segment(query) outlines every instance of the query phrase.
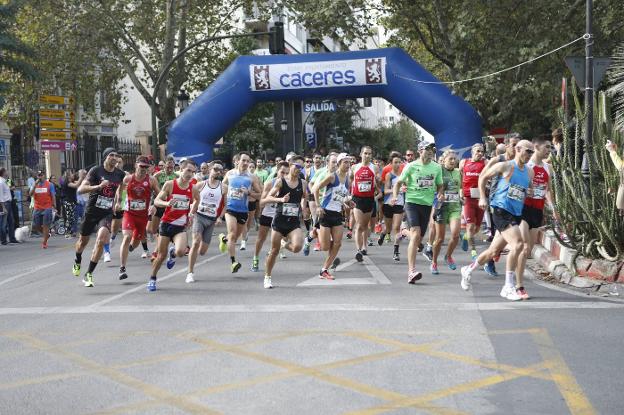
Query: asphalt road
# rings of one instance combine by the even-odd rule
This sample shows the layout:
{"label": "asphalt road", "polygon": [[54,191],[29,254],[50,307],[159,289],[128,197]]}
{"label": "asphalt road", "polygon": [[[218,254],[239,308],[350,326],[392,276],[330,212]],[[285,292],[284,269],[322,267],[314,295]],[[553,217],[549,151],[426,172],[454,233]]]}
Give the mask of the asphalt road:
{"label": "asphalt road", "polygon": [[[244,266],[236,275],[229,272],[229,259],[212,246],[207,255],[198,259],[195,284],[185,284],[186,259],[180,259],[172,270],[162,269],[158,291],[149,294],[145,288],[149,273],[149,261],[140,258],[140,252],[131,253],[128,268],[130,278],[123,283],[117,280],[118,243],[113,249],[113,262],[99,265],[94,275],[95,288],[86,288],[71,273],[73,250],[70,240],[52,237],[49,250],[40,250],[38,238],[17,246],[0,246],[0,414],[530,414],[623,414],[624,366],[620,354],[624,323],[622,302],[567,293],[528,281],[529,301],[511,303],[499,296],[502,279],[488,278],[483,271],[474,272],[472,292],[461,291],[459,273],[440,265],[441,275],[432,276],[422,255],[417,258],[425,277],[414,286],[406,283],[405,243],[400,263],[391,260],[392,246],[371,247],[365,264],[355,264],[353,242],[345,240],[341,254],[342,262],[334,282],[320,281],[318,274],[322,254],[313,251],[309,257],[290,254],[273,271],[274,290],[262,289],[262,273],[250,272],[251,250],[239,253]],[[460,250],[455,257],[459,266],[469,263],[468,255]],[[92,243],[84,254],[84,270]]]}

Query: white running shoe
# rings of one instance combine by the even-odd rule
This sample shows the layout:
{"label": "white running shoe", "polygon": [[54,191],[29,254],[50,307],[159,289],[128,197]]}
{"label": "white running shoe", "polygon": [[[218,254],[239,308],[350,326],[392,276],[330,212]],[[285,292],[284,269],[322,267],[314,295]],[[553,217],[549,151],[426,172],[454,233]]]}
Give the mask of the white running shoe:
{"label": "white running shoe", "polygon": [[265,289],[269,289],[273,288],[271,281],[271,276],[266,276],[265,274],[264,281],[264,287]]}
{"label": "white running shoe", "polygon": [[110,253],[106,252],[104,252],[104,255],[103,262],[111,262],[111,257]]}
{"label": "white running shoe", "polygon": [[192,273],[188,273],[185,282],[187,283],[191,283],[195,282],[194,278],[194,274]]}
{"label": "white running shoe", "polygon": [[518,301],[522,299],[522,298],[517,292],[514,286],[504,285],[500,293],[500,296],[507,299],[507,300],[514,301]]}
{"label": "white running shoe", "polygon": [[142,256],[141,254],[141,258],[148,258],[150,255],[149,251],[143,251]]}
{"label": "white running shoe", "polygon": [[246,250],[246,240],[242,240],[240,244],[240,246],[239,250],[244,251],[242,250]]}
{"label": "white running shoe", "polygon": [[471,286],[471,272],[469,268],[469,266],[465,266],[461,268],[461,276],[462,276],[460,284],[462,289],[466,291],[470,290]]}

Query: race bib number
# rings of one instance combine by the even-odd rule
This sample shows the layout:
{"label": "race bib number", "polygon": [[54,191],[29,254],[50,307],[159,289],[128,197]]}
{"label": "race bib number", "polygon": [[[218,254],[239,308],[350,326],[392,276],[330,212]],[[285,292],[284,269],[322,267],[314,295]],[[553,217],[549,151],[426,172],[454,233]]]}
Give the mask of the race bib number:
{"label": "race bib number", "polygon": [[365,182],[359,182],[358,185],[358,191],[363,193],[366,192],[370,192],[372,188],[372,182],[368,181],[363,181]]}
{"label": "race bib number", "polygon": [[510,184],[507,194],[508,198],[520,202],[524,202],[525,197],[526,193],[526,189],[522,187],[515,184]]}
{"label": "race bib number", "polygon": [[217,212],[217,208],[216,204],[200,204],[199,209],[200,212],[205,214],[208,216],[212,217],[216,217]]}
{"label": "race bib number", "polygon": [[543,199],[545,198],[546,190],[545,186],[543,185],[539,185],[533,188],[533,199]]}
{"label": "race bib number", "polygon": [[334,192],[332,199],[332,201],[336,202],[341,204],[345,202],[347,194],[345,193],[347,192]]}
{"label": "race bib number", "polygon": [[455,192],[445,192],[445,201],[451,203],[456,203],[460,201],[459,194]]}
{"label": "race bib number", "polygon": [[48,189],[44,187],[38,187],[36,188],[35,189],[35,193],[39,194],[43,193],[47,193],[48,191]]}
{"label": "race bib number", "polygon": [[175,201],[172,207],[172,209],[177,210],[188,210],[190,205],[190,201],[189,200],[185,198],[186,199],[175,199]]}
{"label": "race bib number", "polygon": [[478,188],[470,188],[470,197],[474,199],[479,199],[480,197],[480,192]]}
{"label": "race bib number", "polygon": [[244,192],[239,188],[231,188],[228,195],[229,198],[235,200],[243,200],[244,198]]}
{"label": "race bib number", "polygon": [[99,195],[94,206],[101,209],[112,209],[113,205],[113,201],[114,199],[110,197],[106,197],[101,195]]}
{"label": "race bib number", "polygon": [[428,188],[433,187],[434,183],[433,179],[418,179],[416,183],[419,188]]}
{"label": "race bib number", "polygon": [[299,212],[299,207],[297,204],[291,203],[284,203],[282,206],[282,215],[285,216],[294,217],[298,216]]}
{"label": "race bib number", "polygon": [[129,202],[129,206],[130,210],[141,211],[146,209],[146,204],[145,200],[130,200]]}

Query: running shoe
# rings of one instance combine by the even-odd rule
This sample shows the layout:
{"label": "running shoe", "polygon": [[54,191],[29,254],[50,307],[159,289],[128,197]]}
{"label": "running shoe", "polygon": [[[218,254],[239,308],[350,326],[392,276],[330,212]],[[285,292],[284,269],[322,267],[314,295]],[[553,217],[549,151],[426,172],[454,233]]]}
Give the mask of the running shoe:
{"label": "running shoe", "polygon": [[306,237],[303,248],[303,252],[304,256],[309,256],[310,252],[310,248],[311,244],[308,240]]}
{"label": "running shoe", "polygon": [[362,255],[367,256],[367,251],[366,249],[362,249],[361,251]]}
{"label": "running shoe", "polygon": [[461,288],[465,291],[466,291],[470,290],[471,286],[471,272],[469,266],[465,266],[461,268],[461,275],[462,277],[460,282]]}
{"label": "running shoe", "polygon": [[439,270],[438,269],[437,264],[432,262],[430,266],[430,270],[433,275],[437,275],[439,274]]}
{"label": "running shoe", "polygon": [[319,277],[322,279],[333,280],[335,279],[333,275],[328,272],[330,271],[326,270],[322,270]]}
{"label": "running shoe", "polygon": [[111,262],[111,254],[108,252],[104,252],[104,257],[103,261],[106,262]]}
{"label": "running shoe", "polygon": [[282,248],[280,248],[279,253],[279,258],[282,259],[286,259],[287,257]]}
{"label": "running shoe", "polygon": [[379,237],[377,242],[379,246],[382,246],[386,237],[385,236],[384,234],[381,234]]}
{"label": "running shoe", "polygon": [[85,275],[83,280],[85,288],[86,287],[92,287],[94,286],[93,281],[93,277],[92,273],[88,272]]}
{"label": "running shoe", "polygon": [[225,253],[227,250],[227,243],[225,240],[225,234],[221,233],[218,237],[219,241],[219,249],[221,253]]}
{"label": "running shoe", "polygon": [[171,246],[169,249],[169,257],[166,263],[166,265],[168,269],[172,269],[175,264],[176,260],[175,255],[175,250],[174,246]]}
{"label": "running shoe", "polygon": [[319,251],[321,250],[320,241],[317,240],[314,246],[313,250],[318,252]]}
{"label": "running shoe", "polygon": [[359,262],[362,262],[363,260],[363,255],[361,251],[357,251],[355,255],[355,259]]}
{"label": "running shoe", "polygon": [[517,287],[516,293],[520,296],[522,300],[526,300],[530,299],[530,297],[524,287],[519,287],[518,289]]}
{"label": "running shoe", "polygon": [[336,270],[336,268],[340,265],[341,261],[339,257],[336,257],[332,263],[332,266],[331,264],[330,269]]}
{"label": "running shoe", "polygon": [[518,301],[522,299],[521,297],[516,291],[515,287],[510,285],[504,285],[500,293],[500,296],[510,301]]}
{"label": "running shoe", "polygon": [[374,246],[374,242],[373,241],[369,236],[367,242],[368,246]]}
{"label": "running shoe", "polygon": [[382,232],[382,225],[381,223],[377,223],[374,228],[374,232],[378,234],[381,234]]}
{"label": "running shoe", "polygon": [[490,243],[493,241],[494,237],[494,236],[492,233],[485,241],[485,242]]}
{"label": "running shoe", "polygon": [[[48,246],[47,242],[42,242],[42,249],[47,249],[48,247]],[[110,254],[109,257],[110,258]],[[110,261],[110,259],[108,260]]]}
{"label": "running shoe", "polygon": [[184,255],[187,256],[189,255],[190,251],[190,246],[187,245],[186,250]]}
{"label": "running shoe", "polygon": [[412,270],[408,275],[408,283],[411,284],[416,284],[414,283],[422,278],[422,273],[415,271],[417,270]]}
{"label": "running shoe", "polygon": [[398,262],[399,260],[400,262],[400,256],[398,252],[395,252],[393,255],[393,260]]}
{"label": "running shoe", "polygon": [[151,292],[153,292],[157,290],[156,281],[157,280],[151,279],[150,280],[147,285],[147,290]]}
{"label": "running shoe", "polygon": [[238,272],[238,271],[241,267],[242,266],[240,262],[235,262],[231,264],[231,272],[234,273]]}
{"label": "running shoe", "polygon": [[421,243],[420,243],[418,248],[418,252],[422,252],[424,248],[424,245]]}
{"label": "running shoe", "polygon": [[472,249],[474,250],[471,250],[471,257],[472,261],[475,261],[476,260],[478,255],[476,250]]}
{"label": "running shoe", "polygon": [[489,276],[493,277],[497,277],[499,275],[498,274],[496,270],[494,261],[490,260],[484,265],[483,269]]}
{"label": "running shoe", "polygon": [[467,238],[467,237],[466,233],[461,239],[461,247],[464,252],[467,252],[469,247],[469,242]]}
{"label": "running shoe", "polygon": [[252,260],[251,271],[254,272],[258,272],[259,270],[259,258],[255,257]]}
{"label": "running shoe", "polygon": [[124,280],[128,278],[128,276],[125,267],[120,267],[119,274],[118,278],[120,279],[118,280]]}
{"label": "running shoe", "polygon": [[194,275],[193,273],[188,273],[186,278],[185,281],[187,283],[193,283],[195,282]]}
{"label": "running shoe", "polygon": [[457,267],[455,262],[453,258],[450,256],[445,256],[444,259],[447,266],[452,270],[456,270]]}
{"label": "running shoe", "polygon": [[246,240],[242,240],[240,246],[239,250],[243,251],[246,250]]}
{"label": "running shoe", "polygon": [[433,258],[433,254],[432,247],[428,245],[423,251],[423,255],[427,260],[431,262]]}
{"label": "running shoe", "polygon": [[266,276],[265,274],[264,281],[263,285],[265,289],[269,289],[273,288],[273,286],[271,280],[271,276]]}
{"label": "running shoe", "polygon": [[386,243],[390,243],[391,242],[391,238],[390,233],[387,233],[385,237],[385,241]]}
{"label": "running shoe", "polygon": [[73,276],[78,277],[80,276],[81,266],[80,264],[74,263],[72,268],[72,272]]}
{"label": "running shoe", "polygon": [[141,258],[145,258],[144,259],[149,257],[150,255],[149,251],[143,251],[143,254],[142,252]]}
{"label": "running shoe", "polygon": [[352,230],[349,230],[346,235],[347,239],[352,239]]}

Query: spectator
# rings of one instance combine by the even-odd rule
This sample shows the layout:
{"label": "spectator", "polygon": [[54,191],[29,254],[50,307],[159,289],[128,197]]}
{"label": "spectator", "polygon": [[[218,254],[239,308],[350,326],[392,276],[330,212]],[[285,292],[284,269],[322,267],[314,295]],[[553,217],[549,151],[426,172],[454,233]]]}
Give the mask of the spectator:
{"label": "spectator", "polygon": [[54,185],[54,189],[59,191],[59,195],[57,195],[56,200],[56,204],[54,207],[58,213],[59,215],[62,211],[62,201],[64,197],[61,186],[60,186],[56,176],[52,174],[49,178],[49,182]]}
{"label": "spectator", "polygon": [[607,140],[606,148],[609,152],[612,160],[616,168],[619,172],[620,178],[620,182],[617,193],[616,200],[616,206],[619,211],[620,215],[624,215],[624,162],[621,157],[617,153],[617,145],[609,140]]}
{"label": "spectator", "polygon": [[77,189],[82,182],[78,173],[72,173],[70,170],[66,171],[62,186],[63,196],[64,194],[63,204],[65,224],[66,232],[66,238],[75,237],[77,232],[78,220],[76,205],[77,205]]}
{"label": "spectator", "polygon": [[[77,194],[77,203],[75,208],[75,212],[76,216],[78,222],[81,222],[84,216],[85,208],[89,197],[89,193],[84,193],[80,194]],[[78,180],[81,185],[87,174],[87,170],[81,169],[78,173]]]}
{"label": "spectator", "polygon": [[556,156],[561,156],[562,145],[563,141],[563,133],[561,128],[556,128],[558,129],[553,130],[551,135],[552,137],[552,141],[554,149],[554,152]]}
{"label": "spectator", "polygon": [[14,221],[12,209],[12,197],[10,189],[7,183],[7,172],[3,166],[0,170],[0,243],[5,246],[9,243],[17,243],[14,233]]}

